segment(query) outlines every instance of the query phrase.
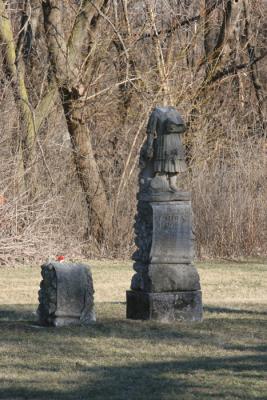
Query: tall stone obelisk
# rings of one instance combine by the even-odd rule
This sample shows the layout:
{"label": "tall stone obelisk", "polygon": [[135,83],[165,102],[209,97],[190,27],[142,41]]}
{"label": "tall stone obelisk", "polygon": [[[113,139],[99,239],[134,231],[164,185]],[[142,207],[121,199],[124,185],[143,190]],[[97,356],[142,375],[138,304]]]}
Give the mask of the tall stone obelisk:
{"label": "tall stone obelisk", "polygon": [[185,130],[184,122],[176,110],[171,107],[157,107],[151,114],[147,130],[147,141],[141,150],[140,159],[141,171],[139,177],[139,189],[135,229],[137,250],[133,255],[135,274],[132,279],[131,290],[127,291],[127,318],[134,319],[147,319],[158,320],[167,322],[176,320],[197,321],[202,320],[202,299],[198,272],[193,264],[194,252],[194,237],[190,193],[179,190],[176,182],[178,174],[185,170],[184,151],[180,136]]}

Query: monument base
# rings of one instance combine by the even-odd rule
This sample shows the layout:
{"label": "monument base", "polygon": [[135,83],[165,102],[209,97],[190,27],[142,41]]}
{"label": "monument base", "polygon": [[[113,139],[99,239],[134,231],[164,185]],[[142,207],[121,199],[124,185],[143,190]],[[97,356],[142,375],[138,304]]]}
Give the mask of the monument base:
{"label": "monument base", "polygon": [[132,290],[126,292],[127,303],[126,316],[128,319],[143,320],[157,320],[162,322],[183,321],[189,321],[194,322],[202,320],[202,295],[201,291],[166,292],[160,293],[153,293],[138,291],[130,291]]}
{"label": "monument base", "polygon": [[51,324],[52,326],[57,327],[62,327],[72,325],[81,325],[81,321],[80,318],[64,317],[57,317],[53,319],[52,318]]}

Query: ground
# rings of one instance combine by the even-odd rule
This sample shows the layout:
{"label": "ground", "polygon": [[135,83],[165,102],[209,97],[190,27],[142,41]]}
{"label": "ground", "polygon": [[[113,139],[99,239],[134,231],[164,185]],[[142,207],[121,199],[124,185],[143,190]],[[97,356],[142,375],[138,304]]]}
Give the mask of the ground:
{"label": "ground", "polygon": [[40,267],[1,268],[0,277],[0,399],[19,400],[51,399],[55,400],[102,399],[118,400],[231,399],[267,399],[266,368],[266,358],[267,343],[266,339],[267,267],[264,261],[236,263],[198,263],[203,293],[204,319],[202,323],[187,324],[181,323],[165,324],[125,320],[125,292],[129,285],[132,271],[130,262],[91,262],[95,287],[97,323],[89,327],[55,328],[37,328],[34,322],[40,274]]}

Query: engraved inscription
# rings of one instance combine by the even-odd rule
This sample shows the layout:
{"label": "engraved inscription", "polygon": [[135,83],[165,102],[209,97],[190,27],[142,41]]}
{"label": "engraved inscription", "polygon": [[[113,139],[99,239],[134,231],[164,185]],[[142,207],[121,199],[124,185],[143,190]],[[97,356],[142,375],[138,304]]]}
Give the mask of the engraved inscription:
{"label": "engraved inscription", "polygon": [[171,263],[176,263],[191,262],[194,254],[193,249],[192,221],[191,208],[191,203],[180,202],[178,203],[166,204],[152,203],[153,213],[153,237],[150,255],[150,259],[152,263],[162,262]]}
{"label": "engraved inscription", "polygon": [[159,230],[177,231],[178,227],[181,230],[183,230],[183,224],[184,224],[186,220],[185,216],[181,215],[173,215],[169,214],[171,215],[161,215],[159,216],[158,229]]}

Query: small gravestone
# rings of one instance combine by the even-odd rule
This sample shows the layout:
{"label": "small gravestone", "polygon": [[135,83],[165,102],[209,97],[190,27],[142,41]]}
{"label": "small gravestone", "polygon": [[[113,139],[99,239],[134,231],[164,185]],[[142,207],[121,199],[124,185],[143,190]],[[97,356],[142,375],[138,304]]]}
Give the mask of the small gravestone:
{"label": "small gravestone", "polygon": [[133,256],[135,274],[132,279],[131,290],[127,292],[127,318],[134,319],[153,319],[167,322],[176,320],[197,321],[202,320],[202,299],[198,272],[193,264],[194,250],[194,237],[190,193],[177,188],[177,177],[186,170],[184,151],[181,138],[185,130],[185,125],[179,113],[172,107],[156,107],[152,113],[149,120],[147,130],[147,139],[141,150],[140,157],[139,191],[135,227],[137,249]]}
{"label": "small gravestone", "polygon": [[43,279],[40,284],[39,297],[39,306],[37,312],[40,324],[46,326],[86,325],[95,321],[94,300],[93,294],[94,294],[92,275],[89,267],[82,264],[78,264],[54,262],[49,262],[41,265],[41,274]]}

